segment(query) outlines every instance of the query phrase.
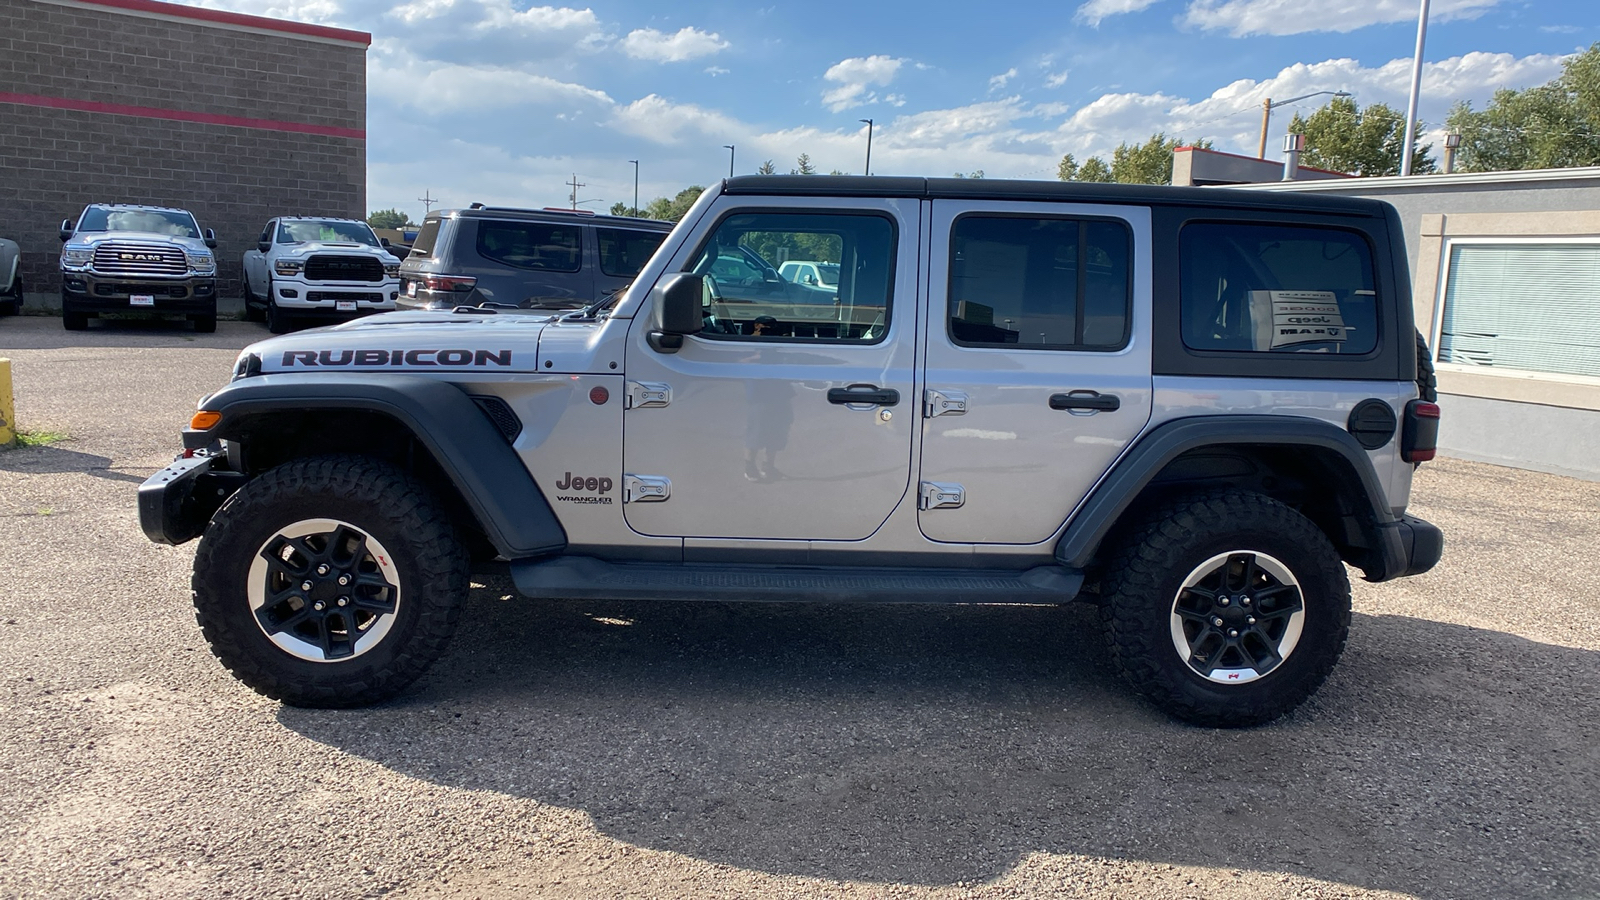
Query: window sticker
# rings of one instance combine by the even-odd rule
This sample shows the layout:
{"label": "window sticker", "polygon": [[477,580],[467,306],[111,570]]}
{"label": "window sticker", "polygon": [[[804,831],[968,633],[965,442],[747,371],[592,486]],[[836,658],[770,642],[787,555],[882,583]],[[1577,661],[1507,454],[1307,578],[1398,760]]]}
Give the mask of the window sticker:
{"label": "window sticker", "polygon": [[1305,343],[1344,342],[1348,334],[1335,293],[1330,291],[1282,290],[1250,290],[1252,320],[1256,325],[1255,350],[1275,349]]}

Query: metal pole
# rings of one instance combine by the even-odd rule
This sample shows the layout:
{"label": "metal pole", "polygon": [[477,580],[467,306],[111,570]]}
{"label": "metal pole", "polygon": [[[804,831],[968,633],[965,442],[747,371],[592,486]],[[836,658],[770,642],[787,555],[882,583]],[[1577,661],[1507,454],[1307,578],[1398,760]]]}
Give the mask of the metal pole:
{"label": "metal pole", "polygon": [[734,176],[735,145],[723,145],[725,148],[730,150],[729,178]]}
{"label": "metal pole", "polygon": [[635,171],[633,201],[633,205],[629,213],[636,218],[639,214],[638,203],[639,179],[639,160],[629,160],[635,167]]}
{"label": "metal pole", "polygon": [[870,160],[874,121],[872,118],[858,120],[869,125],[866,149],[866,158],[864,170],[864,175],[870,175]]}
{"label": "metal pole", "polygon": [[1258,159],[1264,160],[1264,155],[1269,127],[1269,123],[1272,106],[1272,102],[1270,98],[1266,98],[1263,102],[1263,108],[1258,149]]}
{"label": "metal pole", "polygon": [[1399,172],[1403,177],[1411,174],[1416,122],[1418,109],[1427,21],[1429,10],[1430,0],[1420,0],[1418,27],[1409,99],[1408,103]]}

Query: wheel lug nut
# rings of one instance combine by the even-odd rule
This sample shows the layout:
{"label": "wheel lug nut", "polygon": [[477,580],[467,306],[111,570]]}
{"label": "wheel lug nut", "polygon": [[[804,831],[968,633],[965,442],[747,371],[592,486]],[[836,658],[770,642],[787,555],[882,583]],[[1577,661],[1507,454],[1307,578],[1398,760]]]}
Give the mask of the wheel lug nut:
{"label": "wheel lug nut", "polygon": [[313,587],[313,583],[308,580],[302,582],[301,587],[302,591],[310,591]]}
{"label": "wheel lug nut", "polygon": [[1237,630],[1232,630],[1230,629],[1228,633],[1229,637],[1237,637],[1239,633]]}
{"label": "wheel lug nut", "polygon": [[1219,606],[1226,607],[1230,605],[1230,601],[1229,598],[1224,597],[1219,600]]}
{"label": "wheel lug nut", "polygon": [[322,564],[317,567],[316,571],[318,575],[327,575],[330,570],[328,564]]}
{"label": "wheel lug nut", "polygon": [[1220,627],[1224,624],[1224,620],[1220,617],[1214,617],[1212,620],[1212,624],[1215,626]]}
{"label": "wheel lug nut", "polygon": [[1246,618],[1246,623],[1249,625],[1254,625],[1256,622],[1256,618],[1252,616]]}
{"label": "wheel lug nut", "polygon": [[338,579],[338,584],[342,586],[348,585],[350,582],[350,576],[341,574]]}
{"label": "wheel lug nut", "polygon": [[325,608],[325,603],[319,600],[313,603],[313,609],[316,611],[323,611]]}
{"label": "wheel lug nut", "polygon": [[339,597],[336,602],[339,607],[344,607],[348,605],[349,601],[349,597]]}

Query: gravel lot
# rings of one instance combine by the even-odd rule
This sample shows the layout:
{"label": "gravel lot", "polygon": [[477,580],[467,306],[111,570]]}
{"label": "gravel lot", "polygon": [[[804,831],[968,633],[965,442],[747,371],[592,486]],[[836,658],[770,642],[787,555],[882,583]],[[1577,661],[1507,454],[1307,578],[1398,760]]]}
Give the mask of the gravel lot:
{"label": "gravel lot", "polygon": [[1446,529],[1449,549],[1435,573],[1387,585],[1358,584],[1352,640],[1334,679],[1294,717],[1252,732],[1205,731],[1175,723],[1133,699],[1111,674],[1090,608],[851,607],[529,602],[495,580],[475,590],[452,651],[406,696],[381,708],[333,713],[284,708],[236,684],[206,651],[187,601],[192,548],[150,545],[137,528],[134,487],[175,453],[177,431],[199,395],[223,382],[237,348],[266,335],[259,325],[223,321],[214,336],[131,322],[69,336],[54,319],[0,319],[0,355],[13,358],[22,426],[66,433],[64,442],[0,456],[0,896],[499,897],[1597,897],[1600,886],[1600,484],[1449,460],[1422,468],[1412,509]]}

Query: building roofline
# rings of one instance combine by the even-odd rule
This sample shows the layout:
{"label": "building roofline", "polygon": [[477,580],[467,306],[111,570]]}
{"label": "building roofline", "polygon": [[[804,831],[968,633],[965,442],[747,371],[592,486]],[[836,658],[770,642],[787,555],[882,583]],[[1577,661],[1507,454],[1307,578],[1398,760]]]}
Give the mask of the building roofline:
{"label": "building roofline", "polygon": [[245,31],[273,33],[317,41],[367,47],[372,43],[371,33],[226,11],[157,0],[35,0],[40,2],[63,6],[105,9],[143,17],[186,21],[192,23]]}
{"label": "building roofline", "polygon": [[1233,188],[1254,191],[1337,192],[1359,185],[1363,190],[1380,189],[1420,189],[1466,185],[1532,183],[1553,181],[1588,180],[1600,181],[1600,166],[1490,172],[1368,177],[1343,180],[1292,182],[1277,182],[1234,185]]}
{"label": "building roofline", "polygon": [[[1282,165],[1279,161],[1216,150],[1215,149],[1187,146],[1175,147],[1173,152],[1196,152],[1247,160],[1252,162]],[[1302,165],[1296,168],[1342,177],[1347,179],[1360,177],[1350,173]]]}

